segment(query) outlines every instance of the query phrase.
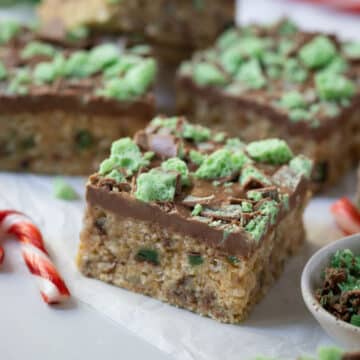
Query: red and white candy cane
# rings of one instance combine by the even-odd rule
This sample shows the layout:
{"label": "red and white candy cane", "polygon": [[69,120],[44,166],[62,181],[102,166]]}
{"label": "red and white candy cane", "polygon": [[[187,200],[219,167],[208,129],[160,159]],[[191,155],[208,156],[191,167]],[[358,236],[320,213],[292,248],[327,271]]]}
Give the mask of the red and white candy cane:
{"label": "red and white candy cane", "polygon": [[[15,236],[21,244],[22,254],[25,263],[32,275],[34,275],[39,285],[41,295],[44,301],[49,304],[59,303],[67,299],[71,295],[59,273],[50,259],[46,249],[45,248],[43,239],[40,231],[26,215],[17,211],[9,210],[0,210],[0,230],[5,234]],[[3,258],[4,252],[0,247],[0,258]]]}

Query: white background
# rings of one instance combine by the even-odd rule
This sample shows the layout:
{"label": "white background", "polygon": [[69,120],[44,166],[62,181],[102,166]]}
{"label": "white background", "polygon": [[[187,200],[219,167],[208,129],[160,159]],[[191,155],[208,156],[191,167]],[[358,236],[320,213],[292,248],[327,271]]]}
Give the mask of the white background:
{"label": "white background", "polygon": [[[35,285],[22,262],[17,244],[6,241],[6,260],[0,271],[0,360],[34,359],[45,360],[114,358],[119,359],[220,359],[250,359],[260,354],[290,359],[303,352],[314,352],[318,345],[332,343],[315,322],[303,304],[299,288],[299,280],[302,267],[312,252],[318,247],[339,237],[328,211],[329,205],[338,195],[346,193],[352,195],[355,189],[355,175],[351,174],[338,188],[312,201],[306,212],[305,220],[308,231],[308,243],[299,256],[290,261],[281,279],[242,326],[223,325],[182,310],[176,309],[151,299],[84,278],[77,272],[74,262],[84,203],[80,201],[68,203],[54,199],[51,193],[52,178],[28,175],[0,174],[0,208],[14,208],[22,210],[34,218],[44,233],[49,250],[61,270],[73,293],[73,300],[63,307],[51,308],[42,303]],[[286,14],[290,15],[304,27],[337,32],[346,37],[360,36],[360,19],[350,15],[341,14],[293,2],[277,0],[250,0],[242,2],[238,15],[241,21],[257,20],[270,21]],[[69,180],[82,195],[85,179],[74,178]],[[27,10],[21,10],[16,13],[28,18]],[[3,11],[0,17],[8,17],[8,13]]]}

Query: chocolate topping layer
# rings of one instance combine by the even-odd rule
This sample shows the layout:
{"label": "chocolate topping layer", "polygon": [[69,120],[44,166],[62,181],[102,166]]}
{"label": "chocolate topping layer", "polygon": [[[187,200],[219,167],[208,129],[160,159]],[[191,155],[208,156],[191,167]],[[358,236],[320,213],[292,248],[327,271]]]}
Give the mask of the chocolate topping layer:
{"label": "chocolate topping layer", "polygon": [[[247,165],[224,178],[212,179],[200,178],[195,170],[200,166],[193,164],[190,155],[193,150],[201,154],[206,158],[230,145],[226,134],[221,141],[215,142],[216,134],[206,132],[207,128],[195,128],[200,133],[194,133],[195,129],[182,118],[173,118],[169,119],[157,117],[145,131],[138,132],[134,138],[142,152],[153,151],[155,154],[149,163],[133,174],[128,175],[119,182],[115,178],[109,179],[102,168],[101,173],[91,176],[87,188],[86,199],[90,206],[98,206],[118,215],[155,223],[196,239],[229,255],[248,257],[292,209],[302,203],[308,192],[308,181],[300,174],[293,171],[286,163],[275,165],[248,160],[251,165]],[[137,199],[136,191],[139,185],[138,181],[142,174],[150,173],[150,170],[164,171],[165,159],[174,158],[174,148],[181,148],[182,163],[196,172],[190,174],[190,182],[179,187],[179,175],[173,200],[147,202]],[[116,148],[121,146],[124,151],[114,155],[114,162],[120,156],[126,156],[125,143],[119,144],[114,143],[112,153],[116,152]],[[235,144],[230,141],[232,146],[239,146],[232,153],[238,156],[247,151],[244,143]],[[249,179],[242,184],[238,179],[241,174]],[[127,146],[131,146],[131,157],[135,159],[134,149],[127,139]],[[248,196],[249,189],[255,192],[258,198]],[[199,213],[193,213],[196,206],[200,206]],[[126,174],[121,167],[116,169]],[[177,170],[169,170],[168,174],[172,173]]]}

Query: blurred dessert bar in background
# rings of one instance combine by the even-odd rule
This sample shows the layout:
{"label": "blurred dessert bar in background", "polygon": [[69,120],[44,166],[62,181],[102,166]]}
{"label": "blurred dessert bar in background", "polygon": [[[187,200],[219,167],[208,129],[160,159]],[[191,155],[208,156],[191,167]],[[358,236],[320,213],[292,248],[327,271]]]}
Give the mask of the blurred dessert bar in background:
{"label": "blurred dessert bar in background", "polygon": [[66,29],[70,30],[84,26],[94,32],[118,34],[136,34],[150,42],[163,56],[177,59],[189,55],[194,49],[208,47],[224,29],[234,22],[236,0],[230,0],[221,1],[215,0],[155,0],[151,1],[131,0],[43,0],[39,7],[38,13],[42,23],[62,22]]}
{"label": "blurred dessert bar in background", "polygon": [[110,157],[103,161],[98,172],[91,176],[87,185],[87,206],[78,257],[79,268],[83,274],[169,303],[227,323],[237,323],[245,318],[250,310],[265,294],[282,271],[285,260],[299,248],[305,237],[302,215],[310,195],[308,179],[311,173],[312,161],[301,155],[294,156],[284,140],[268,139],[245,144],[237,138],[230,138],[223,132],[214,133],[208,128],[191,124],[181,117],[158,117],[153,120],[147,128],[137,133],[133,139],[125,138],[116,141],[112,144]]}
{"label": "blurred dessert bar in background", "polygon": [[302,153],[314,159],[315,163],[312,179],[317,189],[335,183],[360,157],[360,44],[355,43],[341,42],[335,36],[317,33],[308,33],[300,31],[297,26],[285,19],[271,26],[252,25],[230,29],[220,36],[212,48],[195,53],[191,60],[184,62],[179,70],[177,80],[177,111],[187,114],[190,120],[206,126],[213,126],[249,141],[271,137],[277,137],[285,139],[295,153]]}
{"label": "blurred dessert bar in background", "polygon": [[0,28],[0,170],[27,171],[47,173],[63,173],[75,175],[87,175],[93,172],[106,155],[112,142],[119,137],[131,135],[144,126],[153,118],[155,104],[151,89],[156,76],[157,63],[152,57],[147,55],[138,47],[126,48],[122,42],[107,42],[95,44],[82,50],[59,43],[45,42],[37,33],[14,22],[1,22]]}

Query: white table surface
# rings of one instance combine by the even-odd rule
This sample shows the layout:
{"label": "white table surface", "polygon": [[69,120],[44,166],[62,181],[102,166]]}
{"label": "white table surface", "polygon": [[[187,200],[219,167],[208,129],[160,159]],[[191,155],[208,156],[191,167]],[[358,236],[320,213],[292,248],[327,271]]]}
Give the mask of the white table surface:
{"label": "white table surface", "polygon": [[[92,308],[75,299],[63,308],[51,308],[47,306],[40,300],[38,292],[25,267],[19,259],[17,244],[8,243],[6,245],[6,260],[0,272],[0,360],[35,359],[39,360],[106,359],[136,359],[159,360],[172,358],[131,333],[124,327],[107,318]],[[291,4],[284,0],[248,0],[242,2],[239,15],[241,20],[268,20],[275,19],[280,15],[289,14],[305,27],[339,32],[346,37],[359,36],[359,18],[321,9],[313,10],[307,6],[300,4]],[[29,19],[28,12],[24,10],[16,13],[24,18]],[[11,12],[1,11],[0,18],[8,17]],[[257,355],[256,348],[252,354]]]}

